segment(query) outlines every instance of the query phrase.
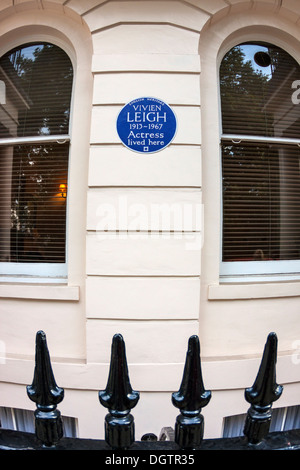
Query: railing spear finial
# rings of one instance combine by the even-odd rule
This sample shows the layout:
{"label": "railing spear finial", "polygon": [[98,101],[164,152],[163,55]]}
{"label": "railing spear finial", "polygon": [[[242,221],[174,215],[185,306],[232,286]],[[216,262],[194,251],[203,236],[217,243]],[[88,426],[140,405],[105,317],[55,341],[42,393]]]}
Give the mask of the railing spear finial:
{"label": "railing spear finial", "polygon": [[179,391],[172,394],[172,401],[174,406],[180,409],[181,414],[177,417],[175,427],[175,440],[181,449],[194,449],[200,446],[203,439],[204,429],[204,418],[200,413],[202,408],[208,404],[211,398],[211,392],[205,390],[202,377],[200,354],[200,345],[198,336],[194,335],[189,338],[188,347],[183,377]]}
{"label": "railing spear finial", "polygon": [[57,386],[53,373],[45,333],[39,330],[36,335],[36,343],[35,368],[33,381],[31,386],[27,386],[27,392],[29,399],[36,403],[37,408],[35,411],[35,429],[37,438],[41,441],[45,447],[52,447],[56,445],[63,435],[63,429],[60,411],[56,407],[64,399],[64,390]]}
{"label": "railing spear finial", "polygon": [[121,334],[115,334],[112,341],[110,369],[106,389],[99,392],[99,399],[101,404],[105,407],[109,409],[109,413],[105,418],[105,440],[112,449],[128,449],[134,441],[135,437],[134,432],[134,418],[130,413],[131,409],[135,407],[139,399],[139,392],[132,390],[129,378],[124,339]]}
{"label": "railing spear finial", "polygon": [[282,386],[276,383],[277,340],[276,334],[272,332],[268,336],[264,349],[263,356],[257,376],[253,385],[245,390],[245,398],[251,405],[248,411],[244,429],[244,433],[250,444],[258,444],[267,436],[270,427],[272,411],[272,403],[280,398],[283,390]]}

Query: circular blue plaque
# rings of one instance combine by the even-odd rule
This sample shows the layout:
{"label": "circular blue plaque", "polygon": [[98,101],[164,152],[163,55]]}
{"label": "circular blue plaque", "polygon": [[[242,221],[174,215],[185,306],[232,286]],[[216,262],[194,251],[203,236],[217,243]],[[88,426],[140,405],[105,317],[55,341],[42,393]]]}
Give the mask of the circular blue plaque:
{"label": "circular blue plaque", "polygon": [[148,97],[142,97],[131,101],[123,107],[118,116],[117,121],[117,131],[120,138],[124,145],[131,150],[141,153],[155,153],[167,147],[173,139],[176,133],[177,123],[175,115],[171,108],[165,103],[159,99]]}

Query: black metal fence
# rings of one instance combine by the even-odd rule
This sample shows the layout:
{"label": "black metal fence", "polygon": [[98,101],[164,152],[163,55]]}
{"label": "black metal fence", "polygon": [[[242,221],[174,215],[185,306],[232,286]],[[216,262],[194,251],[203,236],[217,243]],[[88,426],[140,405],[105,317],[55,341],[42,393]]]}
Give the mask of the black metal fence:
{"label": "black metal fence", "polygon": [[282,432],[269,432],[272,415],[272,403],[279,399],[284,388],[276,383],[277,337],[275,333],[269,333],[258,372],[253,385],[245,390],[245,399],[250,405],[244,425],[244,437],[204,439],[204,420],[201,410],[208,405],[212,396],[211,391],[205,390],[201,368],[199,336],[191,336],[189,340],[182,380],[179,390],[171,395],[172,404],[180,410],[175,423],[174,434],[165,428],[158,439],[153,433],[145,434],[140,441],[135,441],[134,418],[130,411],[138,404],[140,393],[132,389],[130,382],[124,341],[122,335],[116,334],[113,338],[112,343],[110,369],[106,389],[99,391],[99,400],[101,405],[109,410],[105,418],[105,440],[70,438],[64,438],[62,418],[58,406],[64,398],[64,389],[57,386],[53,372],[44,331],[38,331],[36,337],[36,361],[32,384],[27,387],[28,398],[36,404],[35,417],[35,434],[0,429],[0,450],[70,450],[137,451],[189,452],[199,450],[300,450],[300,429]]}

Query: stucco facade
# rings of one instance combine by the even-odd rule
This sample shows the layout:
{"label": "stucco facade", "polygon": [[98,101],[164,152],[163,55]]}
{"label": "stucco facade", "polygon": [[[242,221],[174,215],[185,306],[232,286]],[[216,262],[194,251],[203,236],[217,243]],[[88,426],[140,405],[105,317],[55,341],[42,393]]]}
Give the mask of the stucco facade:
{"label": "stucco facade", "polygon": [[[297,0],[267,0],[263,1],[215,0],[159,1],[151,0],[121,1],[81,0],[24,1],[1,0],[0,5],[0,56],[17,45],[39,40],[52,42],[66,51],[73,63],[75,75],[72,101],[67,234],[68,272],[67,282],[58,284],[44,279],[24,282],[17,278],[0,283],[0,319],[3,356],[0,366],[0,405],[13,408],[34,409],[27,397],[25,387],[32,382],[34,363],[34,344],[36,331],[45,330],[57,384],[65,389],[65,398],[59,408],[63,415],[77,418],[79,437],[103,438],[103,421],[106,411],[99,403],[97,391],[106,386],[112,336],[120,332],[125,340],[132,387],[141,392],[141,398],[134,411],[137,439],[146,432],[159,433],[163,426],[173,426],[178,412],[171,404],[171,393],[179,388],[189,335],[199,334],[205,387],[212,391],[212,399],[205,411],[205,437],[221,437],[224,417],[245,413],[248,407],[244,399],[244,388],[252,385],[268,333],[275,330],[279,341],[277,381],[285,387],[279,406],[299,405],[300,373],[299,355],[300,339],[299,309],[300,274],[291,280],[281,276],[225,283],[220,282],[221,181],[219,148],[220,136],[220,119],[218,67],[225,52],[239,42],[254,40],[271,42],[283,48],[300,62],[300,6]],[[116,129],[116,119],[122,107],[131,100],[143,96],[157,97],[170,105],[177,117],[177,132],[171,144],[161,151],[150,155],[136,154],[121,144]],[[173,209],[180,215],[189,215],[189,223],[183,227],[174,219],[171,225],[167,220]],[[167,209],[162,224],[153,214],[154,208]],[[111,215],[107,231],[103,224],[103,216]]]}

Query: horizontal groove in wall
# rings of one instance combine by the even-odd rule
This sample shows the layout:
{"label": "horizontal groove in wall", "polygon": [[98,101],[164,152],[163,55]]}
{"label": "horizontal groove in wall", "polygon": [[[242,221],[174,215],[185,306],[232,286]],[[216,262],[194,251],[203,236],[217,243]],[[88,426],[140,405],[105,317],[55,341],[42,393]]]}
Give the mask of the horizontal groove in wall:
{"label": "horizontal groove in wall", "polygon": [[86,237],[87,249],[87,253],[86,274],[113,275],[190,275],[196,276],[200,275],[201,262],[200,264],[201,240],[202,242],[201,232],[187,233],[163,233],[153,234],[148,232],[142,233],[137,232],[125,233],[106,233],[88,232]]}
{"label": "horizontal groove in wall", "polygon": [[[126,105],[128,103],[124,101],[125,102],[115,103],[95,103],[94,102],[93,107],[97,108],[100,107],[122,107]],[[183,108],[181,107],[192,108],[197,108],[201,109],[201,105],[198,103],[193,104],[177,103],[168,102],[168,105],[174,107]],[[186,144],[181,144],[184,145],[188,145]]]}
{"label": "horizontal groove in wall", "polygon": [[156,320],[197,320],[199,316],[200,292],[200,277],[191,277],[177,276],[179,277],[161,276],[152,277],[132,276],[123,277],[117,276],[88,276],[86,281],[87,297],[87,310],[86,314],[87,318],[101,319],[112,320],[110,319],[151,321]]}
{"label": "horizontal groove in wall", "polygon": [[[262,357],[252,358],[245,358],[237,360],[233,358],[217,361],[210,361],[202,360],[202,371],[205,383],[209,385],[209,389],[214,390],[239,389],[243,390],[249,386],[249,376],[255,377]],[[186,349],[182,353],[182,363],[171,363],[147,364],[128,361],[130,369],[130,378],[137,391],[168,391],[173,392],[179,388],[182,378]],[[55,367],[55,379],[60,386],[67,389],[86,390],[101,390],[106,387],[109,368],[109,363],[89,362],[85,364],[76,362],[72,363],[52,362]],[[12,383],[28,385],[31,381],[34,368],[34,361],[8,358],[5,364],[0,364],[1,376],[2,381]],[[287,384],[299,381],[297,367],[290,368],[292,356],[278,356],[277,367],[277,376],[281,378],[279,383]]]}
{"label": "horizontal groove in wall", "polygon": [[132,186],[126,185],[110,185],[112,186],[107,185],[103,186],[99,185],[89,185],[89,191],[93,192],[94,190],[96,193],[97,189],[105,190],[118,189],[124,190],[122,189],[129,189],[136,190],[134,189],[156,190],[184,190],[188,191],[190,190],[194,191],[195,190],[199,191],[200,194],[201,190],[201,186],[165,186],[167,185],[159,186],[150,186],[149,188],[149,185],[145,186],[136,185]]}
{"label": "horizontal groove in wall", "polygon": [[111,70],[101,70],[93,71],[94,76],[111,74],[112,75],[131,74],[140,75],[145,74],[150,75],[175,75],[200,76],[200,71],[173,70],[162,70],[164,69],[156,70],[152,70],[154,69],[149,70],[139,69],[141,70],[133,69],[120,70],[118,69],[113,69]]}
{"label": "horizontal groove in wall", "polygon": [[122,279],[126,278],[139,279],[139,278],[144,279],[152,278],[153,279],[169,279],[167,278],[174,279],[199,279],[200,281],[201,277],[199,273],[199,275],[191,274],[173,274],[175,275],[169,274],[144,274],[146,275],[140,274],[106,274],[88,273],[87,278],[93,277],[100,278],[118,278]]}
{"label": "horizontal groove in wall", "polygon": [[145,26],[149,25],[162,26],[169,26],[187,31],[198,34],[200,35],[201,29],[201,28],[197,29],[178,24],[171,22],[166,22],[146,21],[148,22],[142,21],[144,22],[136,21],[120,21],[118,22],[112,23],[106,26],[92,30],[91,29],[91,34],[94,35],[110,29],[115,28],[122,25],[132,25]]}
{"label": "horizontal groove in wall", "polygon": [[151,72],[144,73],[128,72],[120,72],[116,73],[112,73],[94,74],[93,106],[105,104],[113,105],[114,103],[129,102],[134,98],[146,96],[155,97],[169,103],[173,103],[174,108],[177,106],[200,106],[200,97],[199,74]]}
{"label": "horizontal groove in wall", "polygon": [[[205,9],[197,6],[195,4],[191,3],[187,0],[188,1],[185,1],[177,0],[188,8],[194,9],[195,11],[200,12],[206,15],[211,16],[212,16],[212,13]],[[101,15],[101,8],[109,2],[108,0],[104,1],[103,0],[96,5],[90,8],[83,12],[81,12],[81,16],[83,17],[98,10],[99,10]],[[66,0],[63,5],[67,5],[71,0]],[[156,1],[157,3],[161,1],[162,0],[151,0],[154,2]],[[224,7],[228,6],[225,3]]]}

